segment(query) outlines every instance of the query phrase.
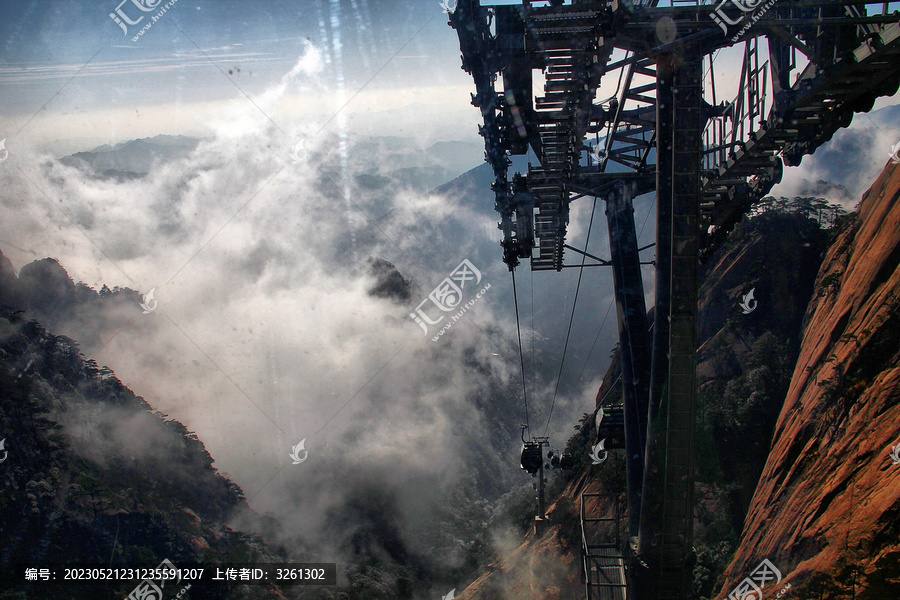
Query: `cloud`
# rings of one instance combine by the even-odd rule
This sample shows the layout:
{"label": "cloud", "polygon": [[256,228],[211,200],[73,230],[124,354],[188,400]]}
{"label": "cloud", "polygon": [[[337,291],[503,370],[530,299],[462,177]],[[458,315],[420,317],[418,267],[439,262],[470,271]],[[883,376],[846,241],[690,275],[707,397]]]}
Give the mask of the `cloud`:
{"label": "cloud", "polygon": [[801,166],[785,168],[783,182],[773,188],[771,195],[789,197],[810,195],[821,196],[851,211],[888,163],[891,148],[900,138],[900,129],[886,125],[882,127],[866,114],[856,114],[850,128],[837,131],[831,141],[817,149],[815,153],[804,157]]}
{"label": "cloud", "polygon": [[[113,77],[117,78],[152,73],[176,73],[185,69],[208,68],[211,61],[228,64],[245,64],[258,65],[264,62],[279,62],[283,59],[270,53],[258,52],[224,52],[228,47],[198,51],[197,50],[169,57],[143,58],[85,63],[38,65],[23,69],[19,67],[0,67],[0,85],[31,84],[42,81],[52,81],[62,83],[76,75],[87,77]],[[120,46],[124,48],[133,48],[133,46]]]}
{"label": "cloud", "polygon": [[[73,277],[98,287],[103,283],[156,292],[157,310],[134,320],[85,351],[158,409],[196,431],[223,470],[242,486],[254,507],[277,516],[291,533],[333,545],[334,553],[348,551],[325,528],[371,491],[392,499],[401,538],[414,548],[415,526],[438,507],[445,491],[472,479],[502,481],[517,471],[514,458],[518,417],[485,417],[485,405],[516,406],[516,397],[497,398],[513,379],[509,317],[495,312],[506,300],[499,291],[487,295],[435,345],[408,316],[418,302],[465,257],[471,257],[483,270],[486,283],[504,275],[494,247],[480,232],[493,228],[493,217],[468,205],[464,195],[420,193],[407,186],[363,191],[354,186],[355,161],[328,132],[315,137],[310,121],[288,121],[289,132],[308,132],[308,160],[295,164],[289,157],[293,142],[249,103],[233,104],[204,125],[211,133],[190,153],[152,166],[147,177],[129,180],[101,179],[19,143],[0,171],[0,202],[5,206],[0,238],[57,258]],[[113,414],[102,417],[116,426],[107,443],[96,442],[98,456],[166,454],[166,443],[141,422],[120,420]],[[275,105],[300,86],[315,87],[322,60],[312,46],[282,80],[258,99],[261,106]],[[412,285],[408,302],[371,293],[379,279],[367,260],[372,256],[391,262]],[[309,460],[291,466],[289,448],[306,437]],[[100,417],[81,412],[68,417],[75,432]],[[3,247],[18,265],[32,256]],[[487,337],[476,325],[501,323]]]}

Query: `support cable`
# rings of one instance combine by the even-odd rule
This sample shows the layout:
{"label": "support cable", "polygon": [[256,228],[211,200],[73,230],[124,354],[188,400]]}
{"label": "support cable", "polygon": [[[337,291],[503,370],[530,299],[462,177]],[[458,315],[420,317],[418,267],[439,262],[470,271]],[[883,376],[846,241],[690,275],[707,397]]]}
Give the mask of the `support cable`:
{"label": "support cable", "polygon": [[531,280],[530,284],[531,302],[531,346],[532,380],[532,389],[533,394],[537,388],[536,379],[536,370],[535,339],[535,333],[534,318],[535,314],[534,303],[534,271],[530,268],[529,271]]}
{"label": "support cable", "polygon": [[[568,346],[576,308],[578,295],[584,271],[583,268],[587,257],[582,253],[582,264],[580,269],[572,308],[566,337],[555,388],[547,420],[544,436],[548,435],[549,429],[562,375],[563,368]],[[586,253],[588,249],[597,202],[596,196],[593,203],[589,225],[586,237],[584,253]]]}
{"label": "support cable", "polygon": [[524,366],[524,360],[521,337],[521,332],[519,318],[519,314],[515,276],[515,269],[511,269],[516,321],[519,353],[522,378],[524,408],[525,416],[525,425],[529,432],[529,439],[531,438],[529,418],[529,413],[527,401],[527,395],[526,376]]}
{"label": "support cable", "polygon": [[[590,349],[577,381],[581,380],[588,364],[596,344],[603,330],[604,326],[615,300],[615,294],[614,294],[608,305],[608,307],[594,341]],[[639,241],[644,230],[650,215],[653,211],[652,205],[648,210],[648,211],[637,237]]]}

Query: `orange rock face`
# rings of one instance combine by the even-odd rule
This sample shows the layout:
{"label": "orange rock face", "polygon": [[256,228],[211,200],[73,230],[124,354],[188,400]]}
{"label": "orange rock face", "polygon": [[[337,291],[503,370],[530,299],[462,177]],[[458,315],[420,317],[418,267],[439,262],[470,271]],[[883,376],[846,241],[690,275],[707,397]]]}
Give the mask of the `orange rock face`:
{"label": "orange rock face", "polygon": [[741,544],[727,572],[725,586],[719,594],[722,599],[764,559],[768,559],[783,573],[782,583],[767,585],[763,595],[772,597],[789,581],[793,582],[792,592],[803,598],[802,586],[813,574],[833,572],[843,560],[857,564],[863,576],[872,573],[876,559],[900,551],[900,466],[890,456],[893,446],[900,444],[900,209],[900,165],[889,164],[861,202],[858,221],[838,238],[826,255],[816,281],[816,293],[807,310],[801,351],[774,435],[771,450],[745,521]]}

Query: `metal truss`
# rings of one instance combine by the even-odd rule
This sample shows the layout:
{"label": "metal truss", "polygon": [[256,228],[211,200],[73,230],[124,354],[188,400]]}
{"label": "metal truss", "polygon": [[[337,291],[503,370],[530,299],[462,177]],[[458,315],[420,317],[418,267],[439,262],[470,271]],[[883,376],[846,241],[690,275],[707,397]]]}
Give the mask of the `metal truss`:
{"label": "metal truss", "polygon": [[[640,600],[688,599],[691,593],[698,268],[746,212],[781,180],[784,166],[795,166],[850,122],[854,113],[870,111],[877,97],[895,94],[900,83],[900,14],[889,14],[890,3],[805,0],[634,1],[524,0],[521,6],[481,6],[479,0],[460,0],[449,21],[459,34],[463,68],[472,75],[477,89],[471,100],[484,116],[485,157],[494,169],[495,208],[499,213],[504,261],[511,270],[528,258],[534,271],[563,269],[570,202],[589,195],[607,202],[611,261],[595,260],[613,267],[621,353],[629,543],[625,553],[628,597]],[[656,191],[656,298],[652,329],[647,319],[632,201],[637,195]],[[595,556],[585,541],[585,591],[620,588],[597,585],[607,557]],[[716,79],[716,59],[723,51],[732,63],[741,55],[739,76]],[[527,172],[509,175],[510,155],[534,156]]]}

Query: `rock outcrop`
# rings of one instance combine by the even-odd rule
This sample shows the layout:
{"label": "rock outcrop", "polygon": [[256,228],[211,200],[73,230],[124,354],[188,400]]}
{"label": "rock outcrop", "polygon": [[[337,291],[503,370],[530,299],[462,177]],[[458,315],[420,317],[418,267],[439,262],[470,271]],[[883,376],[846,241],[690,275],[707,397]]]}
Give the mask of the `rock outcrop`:
{"label": "rock outcrop", "polygon": [[118,331],[141,315],[141,293],[127,288],[115,288],[111,290],[105,286],[98,292],[81,282],[75,283],[56,259],[46,258],[34,261],[23,266],[17,274],[9,259],[0,251],[0,307],[7,307],[23,311],[24,317],[37,320],[50,331],[72,338],[89,354],[101,347]]}

